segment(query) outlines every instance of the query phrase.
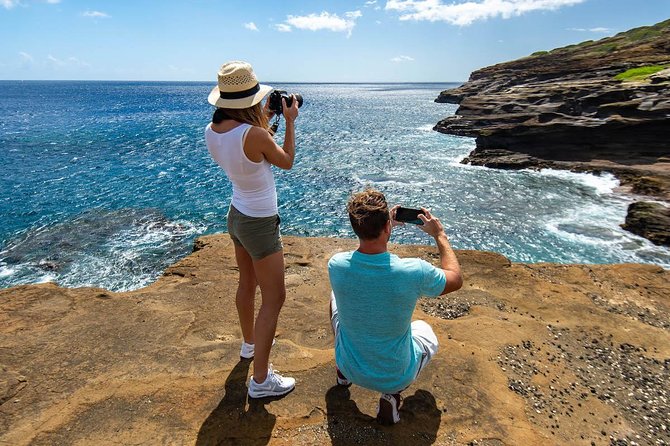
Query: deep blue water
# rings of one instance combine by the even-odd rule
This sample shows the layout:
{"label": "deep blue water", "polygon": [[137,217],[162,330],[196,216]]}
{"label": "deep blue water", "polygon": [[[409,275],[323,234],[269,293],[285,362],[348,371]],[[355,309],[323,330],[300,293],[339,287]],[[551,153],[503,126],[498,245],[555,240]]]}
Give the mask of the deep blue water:
{"label": "deep blue water", "polygon": [[[69,286],[95,285],[121,291],[149,284],[168,265],[190,252],[195,236],[224,231],[231,190],[224,173],[209,158],[202,134],[213,110],[206,102],[210,83],[87,82],[28,82],[4,81],[0,83],[0,154],[3,159],[0,206],[0,287],[50,280]],[[293,171],[275,170],[284,235],[353,237],[344,208],[349,193],[370,185],[382,189],[391,203],[430,207],[442,220],[455,248],[491,250],[503,253],[514,261],[578,263],[649,262],[670,268],[670,252],[620,229],[630,198],[613,192],[618,183],[613,177],[553,171],[501,171],[462,165],[458,162],[474,148],[473,139],[439,134],[431,129],[440,118],[454,113],[456,106],[432,102],[439,92],[453,84],[281,84],[273,86],[304,94],[305,102],[297,122],[297,157]],[[398,229],[393,241],[404,243],[428,243],[431,239],[412,226]]]}

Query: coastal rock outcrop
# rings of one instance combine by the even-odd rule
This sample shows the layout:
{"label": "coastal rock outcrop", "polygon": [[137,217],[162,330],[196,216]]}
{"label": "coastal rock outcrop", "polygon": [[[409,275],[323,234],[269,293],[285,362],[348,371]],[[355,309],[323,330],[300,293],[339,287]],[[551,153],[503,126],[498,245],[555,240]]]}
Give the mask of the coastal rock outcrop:
{"label": "coastal rock outcrop", "polygon": [[670,195],[670,49],[670,19],[653,26],[637,28],[611,37],[533,54],[529,57],[476,70],[464,85],[441,93],[435,101],[460,104],[456,114],[440,121],[434,128],[439,132],[476,138],[476,148],[463,162],[497,168],[550,167],[586,171],[611,171],[627,185],[637,176],[655,177],[659,190],[653,196],[665,199]]}
{"label": "coastal rock outcrop", "polygon": [[626,220],[622,227],[634,233],[649,239],[656,244],[670,246],[670,208],[660,203],[646,202],[636,202],[629,205]]}
{"label": "coastal rock outcrop", "polygon": [[[94,444],[299,445],[475,445],[670,444],[667,420],[670,404],[670,272],[651,265],[569,265],[512,263],[499,253],[458,251],[465,282],[460,291],[434,299],[421,299],[413,317],[431,323],[440,343],[440,351],[404,395],[399,425],[381,426],[373,420],[379,395],[356,386],[347,389],[336,385],[332,335],[328,317],[329,288],[326,264],[332,253],[355,248],[355,240],[284,237],[287,291],[271,359],[277,369],[297,379],[296,391],[281,399],[248,400],[245,393],[252,363],[239,359],[241,337],[235,307],[236,269],[231,239],[225,234],[200,237],[192,254],[173,265],[151,286],[118,294],[97,288],[63,288],[51,283],[0,289],[0,445]],[[391,246],[395,254],[438,262],[435,246]]]}

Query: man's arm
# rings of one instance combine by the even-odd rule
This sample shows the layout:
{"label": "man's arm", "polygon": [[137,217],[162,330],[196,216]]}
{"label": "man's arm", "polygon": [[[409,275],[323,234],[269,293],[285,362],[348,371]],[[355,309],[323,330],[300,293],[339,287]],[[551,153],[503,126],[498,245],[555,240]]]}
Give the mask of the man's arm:
{"label": "man's arm", "polygon": [[461,288],[463,281],[460,266],[456,256],[450,244],[447,236],[440,221],[435,217],[427,209],[422,208],[424,215],[418,215],[424,224],[420,228],[435,239],[440,256],[441,267],[445,274],[446,278],[446,284],[444,289],[441,294],[442,295],[455,291]]}

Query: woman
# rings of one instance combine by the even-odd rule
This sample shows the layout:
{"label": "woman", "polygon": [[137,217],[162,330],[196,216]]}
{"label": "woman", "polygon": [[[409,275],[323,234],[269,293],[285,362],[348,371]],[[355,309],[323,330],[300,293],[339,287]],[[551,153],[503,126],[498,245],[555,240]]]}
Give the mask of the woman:
{"label": "woman", "polygon": [[[295,379],[276,374],[268,363],[279,313],[285,299],[284,267],[283,250],[279,228],[280,221],[277,208],[277,196],[271,165],[288,170],[293,166],[295,154],[295,135],[294,122],[298,115],[298,101],[294,100],[290,108],[282,98],[286,129],[283,147],[277,145],[268,130],[268,121],[271,116],[267,103],[262,108],[260,102],[273,88],[259,83],[249,63],[236,61],[224,64],[218,74],[218,84],[209,95],[208,101],[217,108],[205,132],[206,143],[211,156],[225,171],[233,186],[233,194],[228,217],[228,230],[233,242],[240,275],[236,298],[236,304],[244,341],[239,356],[247,359],[254,358],[254,371],[249,383],[248,394],[253,398],[284,395],[294,389]],[[262,302],[255,323],[253,318],[256,285],[261,288]]]}

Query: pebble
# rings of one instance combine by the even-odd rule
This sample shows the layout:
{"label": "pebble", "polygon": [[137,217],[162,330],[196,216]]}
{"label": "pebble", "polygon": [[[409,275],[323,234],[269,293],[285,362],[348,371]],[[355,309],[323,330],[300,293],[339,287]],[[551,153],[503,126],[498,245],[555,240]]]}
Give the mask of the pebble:
{"label": "pebble", "polygon": [[[533,421],[552,429],[556,429],[555,414],[572,415],[574,398],[583,401],[594,397],[611,406],[618,413],[599,419],[592,410],[589,414],[595,419],[582,418],[586,429],[608,425],[610,445],[616,446],[633,445],[641,437],[654,440],[652,444],[670,445],[670,434],[667,421],[670,413],[670,360],[661,361],[644,356],[644,348],[626,344],[614,345],[611,335],[606,335],[595,330],[559,328],[552,325],[546,325],[550,336],[546,356],[534,355],[530,353],[539,353],[541,349],[528,340],[518,345],[507,345],[496,359],[500,367],[508,376],[508,388],[525,398],[536,414],[542,415],[553,422],[542,422],[541,418]],[[552,383],[546,387],[530,385],[532,378],[541,369],[547,370],[541,373]],[[566,383],[561,376],[566,369],[575,373],[577,379]],[[599,429],[591,434],[608,435],[606,429]],[[620,414],[628,428],[616,428],[622,424]],[[561,333],[561,345],[554,341]],[[565,353],[561,355],[551,353],[551,349]],[[581,401],[575,405],[581,409]],[[580,387],[587,391],[580,391]]]}

